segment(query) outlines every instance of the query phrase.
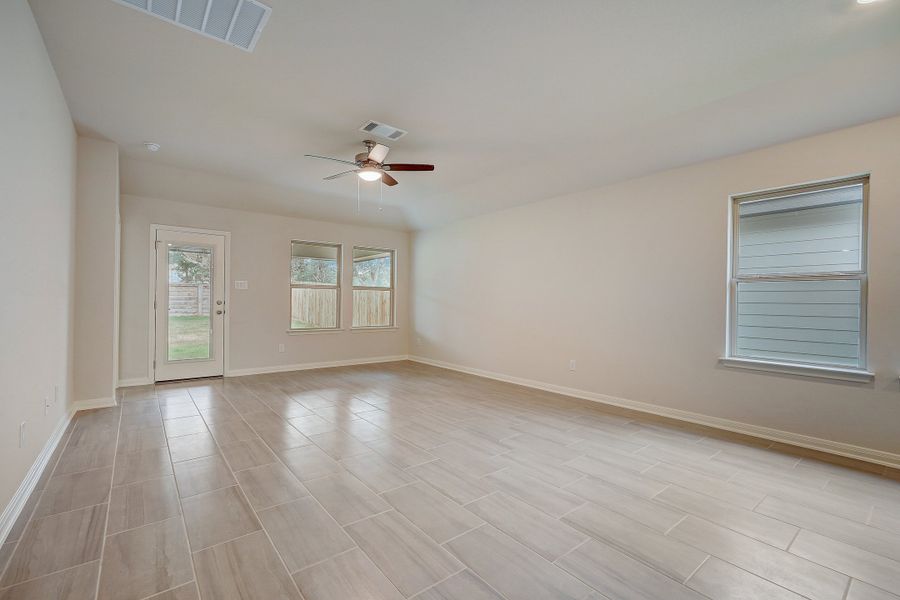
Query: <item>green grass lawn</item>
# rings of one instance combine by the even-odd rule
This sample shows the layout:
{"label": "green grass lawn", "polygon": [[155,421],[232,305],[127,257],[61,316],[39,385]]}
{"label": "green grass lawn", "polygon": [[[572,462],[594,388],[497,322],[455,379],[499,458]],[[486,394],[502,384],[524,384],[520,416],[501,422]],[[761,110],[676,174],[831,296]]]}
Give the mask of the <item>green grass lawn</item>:
{"label": "green grass lawn", "polygon": [[180,360],[209,358],[209,316],[169,316],[169,340],[168,357],[170,361]]}

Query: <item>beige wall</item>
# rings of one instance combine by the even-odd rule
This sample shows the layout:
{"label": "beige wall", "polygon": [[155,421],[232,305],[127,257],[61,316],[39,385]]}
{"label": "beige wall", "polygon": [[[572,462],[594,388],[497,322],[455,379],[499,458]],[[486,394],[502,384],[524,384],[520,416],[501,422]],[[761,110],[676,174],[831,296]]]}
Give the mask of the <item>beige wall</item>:
{"label": "beige wall", "polygon": [[[150,238],[151,223],[231,232],[230,330],[229,366],[232,371],[314,363],[407,355],[407,305],[409,262],[409,234],[400,231],[323,222],[132,196],[122,194],[122,231],[120,354],[120,379],[126,382],[148,378]],[[353,244],[396,249],[398,271],[397,316],[399,329],[386,331],[319,333],[288,335],[289,307],[290,243],[292,239],[343,243],[345,259],[343,305],[343,325],[349,327],[351,301],[349,272],[346,266]],[[248,280],[249,290],[233,290],[233,280]],[[285,353],[277,352],[277,345],[284,343]]]}
{"label": "beige wall", "polygon": [[[900,225],[900,117],[849,129],[466,220],[414,236],[411,354],[472,368],[891,452],[900,454]],[[731,194],[870,171],[869,300],[869,364],[878,376],[871,386],[721,368],[716,362],[725,350],[727,198]],[[569,359],[577,360],[577,371],[568,371]]]}
{"label": "beige wall", "polygon": [[[26,0],[6,0],[0,4],[0,124],[0,170],[0,279],[5,287],[0,315],[0,429],[0,506],[7,505],[48,440],[67,413],[70,400],[72,319],[76,137],[66,103]],[[27,422],[24,447],[18,446],[18,430],[21,422]],[[59,390],[58,402],[53,403],[55,385]],[[44,398],[49,397],[50,405],[45,412]]]}
{"label": "beige wall", "polygon": [[119,194],[118,171],[118,148],[115,143],[80,137],[77,144],[76,255],[74,345],[74,400],[113,400],[116,377],[114,370],[116,347],[115,317],[117,233]]}

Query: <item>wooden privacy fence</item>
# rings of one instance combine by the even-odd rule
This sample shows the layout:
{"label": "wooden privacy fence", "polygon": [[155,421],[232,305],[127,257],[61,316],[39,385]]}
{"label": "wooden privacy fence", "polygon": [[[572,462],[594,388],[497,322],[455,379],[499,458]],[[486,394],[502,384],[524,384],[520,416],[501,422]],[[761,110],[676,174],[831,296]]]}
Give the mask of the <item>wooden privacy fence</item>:
{"label": "wooden privacy fence", "polygon": [[[336,314],[336,289],[294,288],[292,292],[291,318],[293,327],[316,328],[326,328],[335,327],[337,323]],[[391,295],[390,291],[368,290],[354,290],[353,295],[353,326],[361,327],[372,326],[386,326],[391,324]]]}
{"label": "wooden privacy fence", "polygon": [[209,315],[210,303],[210,290],[208,284],[183,283],[169,283],[169,314],[172,316],[188,316]]}
{"label": "wooden privacy fence", "polygon": [[293,288],[291,312],[292,327],[315,328],[328,328],[335,327],[337,323],[336,316],[336,300],[337,291],[333,289]]}
{"label": "wooden privacy fence", "polygon": [[353,326],[361,327],[372,326],[387,326],[391,324],[391,292],[375,290],[353,290]]}

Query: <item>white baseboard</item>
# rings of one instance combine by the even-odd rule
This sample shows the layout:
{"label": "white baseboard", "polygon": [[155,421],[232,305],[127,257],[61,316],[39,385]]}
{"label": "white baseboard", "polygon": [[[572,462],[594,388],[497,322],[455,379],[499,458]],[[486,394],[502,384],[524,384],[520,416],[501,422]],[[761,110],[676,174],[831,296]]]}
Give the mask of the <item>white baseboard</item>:
{"label": "white baseboard", "polygon": [[118,388],[128,387],[132,387],[148,385],[152,385],[153,381],[148,378],[144,377],[142,378],[120,379],[117,383]]}
{"label": "white baseboard", "polygon": [[334,361],[285,365],[280,365],[265,367],[260,367],[241,369],[230,369],[225,375],[229,377],[273,373],[288,372],[293,371],[357,365],[373,364],[391,362],[403,361],[409,358],[407,355],[398,355],[394,356],[386,356],[367,358],[362,358]]}
{"label": "white baseboard", "polygon": [[101,408],[113,407],[117,405],[115,398],[109,397],[101,398],[79,400],[73,402],[73,410],[77,412],[77,411]]}
{"label": "white baseboard", "polygon": [[55,429],[40,452],[17,490],[0,516],[0,540],[5,540],[21,513],[41,477],[75,413],[74,409],[61,418]]}
{"label": "white baseboard", "polygon": [[662,406],[610,396],[593,392],[488,371],[418,356],[410,355],[407,360],[505,382],[632,410],[774,441],[900,469],[900,454],[893,453],[805,435]]}

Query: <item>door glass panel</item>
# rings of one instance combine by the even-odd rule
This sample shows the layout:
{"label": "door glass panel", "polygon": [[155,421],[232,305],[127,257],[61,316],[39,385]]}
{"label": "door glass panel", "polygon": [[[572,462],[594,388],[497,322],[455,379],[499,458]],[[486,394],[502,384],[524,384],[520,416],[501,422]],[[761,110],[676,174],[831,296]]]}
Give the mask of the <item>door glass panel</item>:
{"label": "door glass panel", "polygon": [[212,249],[206,247],[169,245],[167,254],[168,270],[168,322],[167,357],[169,361],[207,359],[211,358],[211,317]]}

